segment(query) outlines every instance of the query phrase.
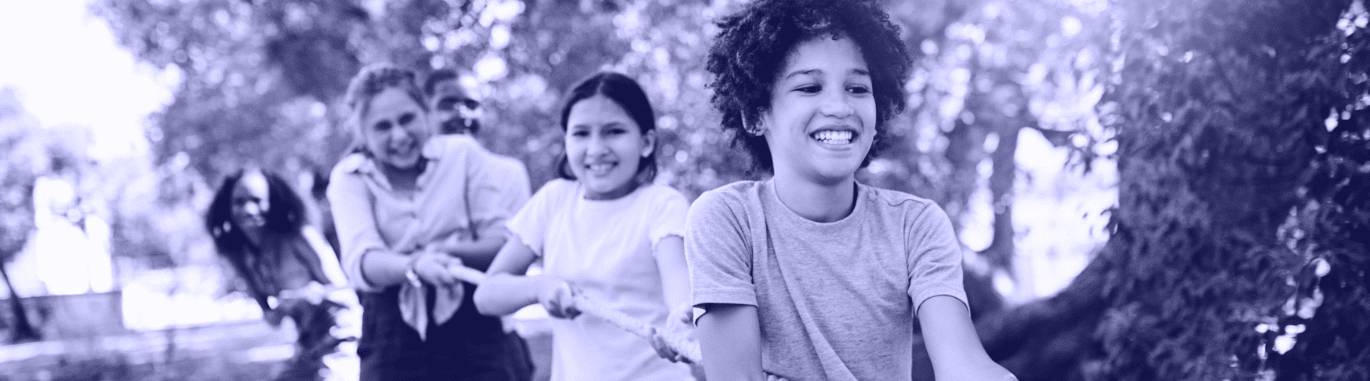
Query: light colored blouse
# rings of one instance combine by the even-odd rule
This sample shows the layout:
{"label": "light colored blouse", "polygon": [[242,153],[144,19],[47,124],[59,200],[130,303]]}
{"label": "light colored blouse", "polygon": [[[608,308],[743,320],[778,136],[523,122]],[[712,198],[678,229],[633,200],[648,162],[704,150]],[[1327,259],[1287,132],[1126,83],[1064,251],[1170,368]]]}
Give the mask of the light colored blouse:
{"label": "light colored blouse", "polygon": [[[348,155],[333,168],[327,195],[332,207],[342,254],[342,267],[356,289],[366,292],[379,292],[383,289],[364,277],[361,258],[373,251],[388,251],[408,256],[430,244],[447,241],[470,241],[478,237],[503,236],[507,234],[504,225],[512,213],[507,207],[510,190],[510,173],[487,166],[490,155],[471,138],[463,135],[432,136],[420,152],[429,162],[418,178],[415,192],[397,192],[372,158],[360,152]],[[404,320],[425,338],[429,310],[421,288],[402,282],[399,301]],[[436,324],[443,324],[460,308],[464,289],[459,286],[438,288],[432,312]],[[522,199],[526,201],[528,192],[525,188]]]}

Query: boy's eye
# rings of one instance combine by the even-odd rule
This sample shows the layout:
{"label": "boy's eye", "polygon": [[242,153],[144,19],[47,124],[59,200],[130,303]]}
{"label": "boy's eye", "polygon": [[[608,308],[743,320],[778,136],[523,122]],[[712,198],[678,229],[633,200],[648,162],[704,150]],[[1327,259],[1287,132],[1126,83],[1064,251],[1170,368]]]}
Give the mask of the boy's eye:
{"label": "boy's eye", "polygon": [[411,123],[415,118],[415,115],[412,113],[406,113],[402,115],[401,115],[399,119],[399,124],[403,125],[407,125]]}
{"label": "boy's eye", "polygon": [[588,136],[588,132],[584,130],[574,130],[569,134],[574,137],[584,137]]}
{"label": "boy's eye", "polygon": [[605,129],[605,134],[608,135],[618,135],[626,133],[626,129],[620,128],[610,128],[606,130]]}
{"label": "boy's eye", "polygon": [[848,87],[848,91],[853,94],[867,94],[871,92],[870,87],[863,85],[855,85]]}
{"label": "boy's eye", "polygon": [[392,125],[390,121],[381,121],[374,124],[373,128],[378,131],[382,131],[389,130],[392,126]]}
{"label": "boy's eye", "polygon": [[803,85],[796,88],[795,90],[804,93],[811,94],[818,93],[822,91],[822,87],[818,85]]}

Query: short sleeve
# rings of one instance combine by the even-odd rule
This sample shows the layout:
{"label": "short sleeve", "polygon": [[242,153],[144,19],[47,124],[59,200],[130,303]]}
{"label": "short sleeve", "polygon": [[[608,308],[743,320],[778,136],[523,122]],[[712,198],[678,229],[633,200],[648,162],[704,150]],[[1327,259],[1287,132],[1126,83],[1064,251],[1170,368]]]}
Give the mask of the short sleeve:
{"label": "short sleeve", "polygon": [[658,196],[652,203],[651,220],[648,229],[648,239],[655,253],[656,245],[663,239],[670,236],[685,237],[685,226],[689,205],[683,195],[670,188],[662,187]]}
{"label": "short sleeve", "polygon": [[535,194],[523,206],[507,223],[507,228],[511,234],[510,239],[518,239],[540,257],[544,252],[543,248],[545,240],[546,228],[549,222],[551,207],[554,201],[548,200],[557,196],[565,188],[566,182],[562,180],[553,180],[545,185]]}
{"label": "short sleeve", "polygon": [[692,287],[692,306],[703,307],[709,304],[721,304],[758,305],[752,277],[752,244],[748,240],[745,209],[741,200],[734,195],[721,193],[717,190],[704,193],[690,208],[686,218],[685,251]]}
{"label": "short sleeve", "polygon": [[943,295],[952,296],[966,304],[967,298],[963,287],[962,256],[961,247],[955,235],[949,218],[942,209],[934,204],[928,204],[913,220],[905,223],[906,247],[910,248],[907,258],[907,265],[909,276],[909,288],[907,292],[913,302],[915,318],[921,304],[934,296]]}

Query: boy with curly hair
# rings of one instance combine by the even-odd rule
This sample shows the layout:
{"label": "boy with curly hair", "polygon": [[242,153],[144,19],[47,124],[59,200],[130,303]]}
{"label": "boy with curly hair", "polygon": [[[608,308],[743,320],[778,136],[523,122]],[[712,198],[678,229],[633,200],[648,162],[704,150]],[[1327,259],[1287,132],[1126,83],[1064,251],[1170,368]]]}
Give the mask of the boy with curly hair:
{"label": "boy with curly hair", "polygon": [[971,323],[962,284],[960,246],[942,209],[927,199],[859,184],[853,175],[880,151],[890,118],[906,106],[901,84],[908,78],[912,62],[887,14],[871,1],[760,0],[723,19],[706,67],[715,75],[713,105],[721,112],[723,127],[734,132],[735,143],[752,154],[755,169],[774,174],[769,180],[737,182],[705,193],[693,204],[687,219],[686,248],[693,286],[693,305],[704,311],[696,318],[706,377],[717,380],[911,380],[914,318],[921,326],[937,380],[1008,380],[1014,377],[987,356]]}

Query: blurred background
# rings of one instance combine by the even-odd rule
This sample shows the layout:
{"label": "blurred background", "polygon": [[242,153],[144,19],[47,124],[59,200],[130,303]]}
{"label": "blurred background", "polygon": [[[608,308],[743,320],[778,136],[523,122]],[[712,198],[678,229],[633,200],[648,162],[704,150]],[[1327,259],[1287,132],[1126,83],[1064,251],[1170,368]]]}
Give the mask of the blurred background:
{"label": "blurred background", "polygon": [[[893,147],[857,175],[863,182],[936,200],[951,215],[966,252],[966,283],[974,318],[988,351],[1023,380],[1370,380],[1370,118],[1370,16],[1362,0],[884,0],[914,57],[914,73],[905,88],[911,108],[892,122]],[[746,2],[741,0],[144,0],[0,1],[0,270],[0,380],[251,380],[268,378],[293,352],[293,327],[271,328],[217,257],[200,219],[223,175],[248,165],[264,165],[295,178],[327,230],[326,174],[348,145],[341,95],[349,79],[365,64],[387,60],[425,72],[440,68],[464,70],[484,95],[485,127],[477,138],[491,150],[526,162],[535,188],[551,179],[562,136],[555,122],[559,98],[572,83],[597,69],[621,70],[644,85],[658,110],[660,181],[693,196],[733,181],[752,178],[745,155],[731,147],[710,106],[704,60],[717,18]],[[532,313],[519,320],[520,331],[545,353],[546,332]],[[916,379],[932,379],[927,363],[921,363]]]}

